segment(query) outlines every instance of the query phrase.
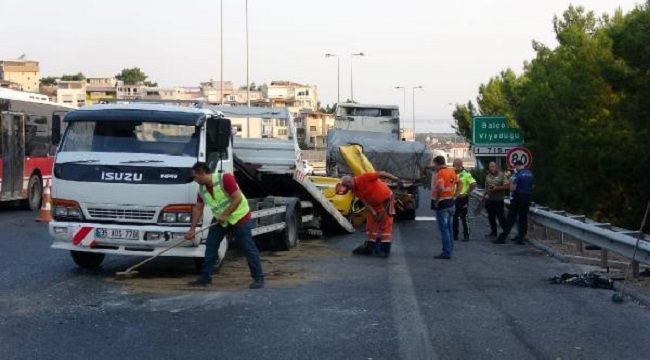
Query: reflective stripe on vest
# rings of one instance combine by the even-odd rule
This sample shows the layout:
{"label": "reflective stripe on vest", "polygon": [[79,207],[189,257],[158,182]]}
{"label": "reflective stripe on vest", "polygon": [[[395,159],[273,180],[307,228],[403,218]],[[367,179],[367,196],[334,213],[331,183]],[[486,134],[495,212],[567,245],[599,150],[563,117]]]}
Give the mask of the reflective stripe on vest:
{"label": "reflective stripe on vest", "polygon": [[[212,196],[204,185],[199,185],[199,193],[204,203],[211,211],[215,218],[221,215],[231,205],[231,196],[223,190],[221,179],[219,174],[212,174],[213,192]],[[249,205],[247,199],[242,192],[242,199],[236,210],[226,219],[228,224],[233,225],[235,224],[247,215],[249,211]],[[222,224],[222,226],[226,226],[226,224]]]}
{"label": "reflective stripe on vest", "polygon": [[[446,167],[439,170],[436,175],[432,188],[432,199],[442,200],[455,198],[456,183],[450,180],[451,176],[455,177],[455,173],[453,169],[452,169]],[[441,197],[437,198],[438,186],[439,181],[443,183],[440,196]],[[443,176],[440,176],[443,171],[447,173],[447,177]],[[453,173],[449,174],[450,170]]]}

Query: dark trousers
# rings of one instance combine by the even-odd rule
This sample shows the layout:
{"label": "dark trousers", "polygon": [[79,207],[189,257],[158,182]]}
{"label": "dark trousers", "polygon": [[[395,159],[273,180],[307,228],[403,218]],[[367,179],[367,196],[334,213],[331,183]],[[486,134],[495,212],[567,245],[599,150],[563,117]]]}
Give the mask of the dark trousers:
{"label": "dark trousers", "polygon": [[255,280],[262,280],[264,279],[259,252],[253,239],[252,234],[252,225],[250,220],[243,224],[234,226],[224,227],[220,225],[215,225],[209,229],[206,246],[204,263],[199,277],[207,280],[211,278],[218,255],[218,249],[221,242],[227,234],[231,231],[235,239],[244,250],[251,276]]}
{"label": "dark trousers", "polygon": [[453,218],[453,236],[454,240],[458,240],[459,230],[459,222],[462,221],[464,238],[467,239],[469,238],[469,228],[467,220],[469,196],[464,197],[460,197],[456,198],[455,203],[455,210]]}
{"label": "dark trousers", "polygon": [[486,200],[485,206],[488,216],[489,223],[491,228],[491,235],[496,236],[497,234],[497,220],[502,229],[505,229],[506,224],[504,210],[504,200]]}
{"label": "dark trousers", "polygon": [[518,234],[515,241],[524,241],[527,232],[528,218],[528,213],[531,201],[531,197],[528,195],[518,195],[516,193],[511,201],[506,222],[506,226],[500,238],[504,239],[508,236],[516,220],[518,220]]}

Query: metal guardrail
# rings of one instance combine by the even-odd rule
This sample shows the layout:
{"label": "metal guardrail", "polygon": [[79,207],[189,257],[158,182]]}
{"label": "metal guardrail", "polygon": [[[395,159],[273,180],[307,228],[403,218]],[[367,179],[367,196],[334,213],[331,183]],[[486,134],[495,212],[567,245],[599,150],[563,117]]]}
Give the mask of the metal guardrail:
{"label": "metal guardrail", "polygon": [[[536,223],[551,229],[561,232],[581,241],[618,254],[627,258],[632,259],[634,248],[640,232],[615,227],[608,223],[601,223],[587,218],[583,215],[576,215],[560,210],[554,210],[538,204],[532,203],[529,212],[529,218]],[[642,263],[650,265],[650,236],[643,234],[634,260],[638,273],[638,263]],[[483,194],[483,190],[476,189],[472,194],[476,198],[480,199]],[[505,199],[506,205],[509,205],[509,200]],[[604,254],[605,260],[606,264],[606,254]]]}

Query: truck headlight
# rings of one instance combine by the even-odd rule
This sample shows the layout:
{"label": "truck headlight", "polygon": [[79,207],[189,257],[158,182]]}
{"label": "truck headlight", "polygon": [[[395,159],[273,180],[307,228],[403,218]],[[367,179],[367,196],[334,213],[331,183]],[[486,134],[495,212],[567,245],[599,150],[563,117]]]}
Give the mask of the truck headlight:
{"label": "truck headlight", "polygon": [[187,224],[191,223],[193,204],[182,204],[178,205],[169,205],[162,209],[159,221],[166,224],[170,224],[174,223],[177,224],[181,223],[183,224]]}
{"label": "truck headlight", "polygon": [[53,216],[54,220],[61,221],[83,221],[83,215],[81,211],[79,203],[73,200],[59,199],[52,199],[53,209]]}

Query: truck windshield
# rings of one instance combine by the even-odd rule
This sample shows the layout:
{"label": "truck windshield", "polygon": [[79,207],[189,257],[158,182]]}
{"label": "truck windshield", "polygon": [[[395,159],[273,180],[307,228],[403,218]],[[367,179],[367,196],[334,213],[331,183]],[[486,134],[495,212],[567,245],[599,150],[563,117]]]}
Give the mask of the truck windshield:
{"label": "truck windshield", "polygon": [[195,126],[165,123],[125,121],[101,121],[85,121],[73,122],[69,124],[60,152],[116,152],[162,154],[180,156],[196,156],[198,150],[199,128]]}

